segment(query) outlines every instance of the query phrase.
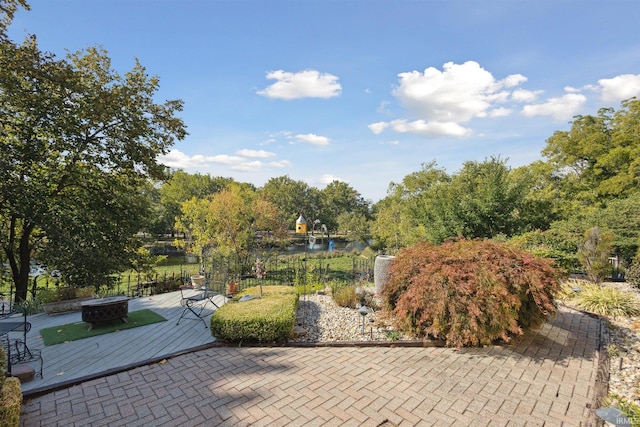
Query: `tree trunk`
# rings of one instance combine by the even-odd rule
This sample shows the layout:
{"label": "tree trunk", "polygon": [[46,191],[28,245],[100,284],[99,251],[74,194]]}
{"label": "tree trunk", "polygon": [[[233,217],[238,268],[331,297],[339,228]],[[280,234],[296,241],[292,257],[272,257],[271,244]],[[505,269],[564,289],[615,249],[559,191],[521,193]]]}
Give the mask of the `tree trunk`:
{"label": "tree trunk", "polygon": [[[21,302],[26,300],[29,281],[31,249],[29,242],[33,226],[26,224],[22,227],[17,254],[11,238],[9,243],[4,249],[11,269],[12,277],[15,287],[15,302]],[[13,230],[11,235],[14,235]],[[16,260],[16,254],[18,257]],[[12,226],[16,223],[14,222]]]}

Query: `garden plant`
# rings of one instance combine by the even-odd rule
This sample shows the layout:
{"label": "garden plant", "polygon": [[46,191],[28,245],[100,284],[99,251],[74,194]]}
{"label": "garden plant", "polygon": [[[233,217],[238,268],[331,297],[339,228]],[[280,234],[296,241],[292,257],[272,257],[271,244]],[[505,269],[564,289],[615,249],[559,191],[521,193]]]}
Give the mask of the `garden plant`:
{"label": "garden plant", "polygon": [[524,328],[536,327],[555,311],[554,296],[559,289],[559,274],[550,260],[539,258],[503,243],[485,240],[461,240],[449,241],[438,246],[425,242],[401,251],[390,267],[389,281],[382,289],[385,308],[395,316],[398,328],[420,336],[426,336],[445,341],[446,345],[455,347],[489,345],[498,340],[507,342],[514,336],[521,335]]}

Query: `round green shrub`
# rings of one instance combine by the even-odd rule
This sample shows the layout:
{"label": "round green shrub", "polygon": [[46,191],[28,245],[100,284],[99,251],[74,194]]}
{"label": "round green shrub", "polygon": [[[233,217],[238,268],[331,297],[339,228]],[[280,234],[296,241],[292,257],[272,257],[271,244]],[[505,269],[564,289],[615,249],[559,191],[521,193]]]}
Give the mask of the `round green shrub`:
{"label": "round green shrub", "polygon": [[424,242],[400,252],[390,267],[388,281],[381,291],[385,308],[391,312],[398,323],[397,328],[419,336],[427,336],[444,340],[446,345],[455,347],[487,345],[499,340],[507,342],[514,336],[522,334],[522,329],[540,325],[548,315],[555,312],[554,295],[559,289],[560,272],[553,267],[553,261],[536,257],[528,252],[514,248],[509,244],[483,240],[465,240],[447,241],[439,246]]}

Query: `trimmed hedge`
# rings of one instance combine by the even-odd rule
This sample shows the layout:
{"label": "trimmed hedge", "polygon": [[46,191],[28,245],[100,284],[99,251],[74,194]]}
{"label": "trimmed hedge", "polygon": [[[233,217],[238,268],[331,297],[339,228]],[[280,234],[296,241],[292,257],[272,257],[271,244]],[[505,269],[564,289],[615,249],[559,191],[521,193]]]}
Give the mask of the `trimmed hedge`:
{"label": "trimmed hedge", "polygon": [[[299,298],[294,288],[286,286],[262,286],[262,297],[259,297],[261,291],[256,287],[247,289],[212,314],[210,328],[213,336],[219,340],[231,342],[256,342],[261,343],[286,342],[292,337]],[[245,295],[252,295],[254,299],[242,302],[237,300]]]}
{"label": "trimmed hedge", "polygon": [[548,315],[555,312],[554,296],[560,287],[558,270],[554,269],[552,260],[534,257],[531,253],[516,249],[508,244],[481,240],[458,240],[446,242],[438,246],[425,242],[400,252],[389,268],[389,279],[381,291],[385,307],[398,320],[397,328],[419,336],[427,336],[446,341],[446,345],[455,347],[488,345],[500,340],[507,342],[514,336],[522,334],[522,328],[539,326]]}

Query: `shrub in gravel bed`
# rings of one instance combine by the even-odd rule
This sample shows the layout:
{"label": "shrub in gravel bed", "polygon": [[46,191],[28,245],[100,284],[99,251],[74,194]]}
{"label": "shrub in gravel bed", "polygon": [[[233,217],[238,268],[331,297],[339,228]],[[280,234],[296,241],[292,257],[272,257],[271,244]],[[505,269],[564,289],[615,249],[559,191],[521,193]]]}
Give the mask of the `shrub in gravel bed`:
{"label": "shrub in gravel bed", "polygon": [[[262,297],[258,297],[260,293],[259,289],[251,288],[246,290],[241,294],[215,311],[211,318],[211,332],[216,339],[229,342],[256,342],[260,343],[285,342],[292,337],[296,316],[296,311],[299,299],[294,288],[285,286],[263,286],[262,291]],[[245,295],[251,295],[253,299],[246,301],[238,301]]]}
{"label": "shrub in gravel bed", "polygon": [[640,308],[636,296],[630,292],[626,292],[611,286],[597,284],[593,283],[584,282],[579,285],[580,290],[570,295],[570,300],[579,308],[597,314],[614,317],[631,316],[635,316],[640,315]]}

